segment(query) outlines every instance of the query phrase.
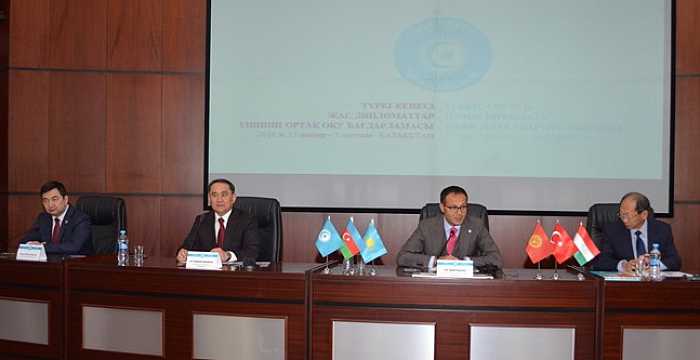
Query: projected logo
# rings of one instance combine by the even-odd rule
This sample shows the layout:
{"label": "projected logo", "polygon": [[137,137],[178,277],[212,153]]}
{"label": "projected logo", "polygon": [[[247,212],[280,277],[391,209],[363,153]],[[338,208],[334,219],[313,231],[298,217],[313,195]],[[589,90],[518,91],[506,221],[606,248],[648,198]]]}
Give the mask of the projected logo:
{"label": "projected logo", "polygon": [[459,18],[435,17],[411,26],[402,32],[397,40],[394,53],[396,65],[399,71],[404,78],[423,88],[439,92],[456,91],[475,84],[481,80],[489,70],[492,60],[492,53],[489,40],[479,29]]}

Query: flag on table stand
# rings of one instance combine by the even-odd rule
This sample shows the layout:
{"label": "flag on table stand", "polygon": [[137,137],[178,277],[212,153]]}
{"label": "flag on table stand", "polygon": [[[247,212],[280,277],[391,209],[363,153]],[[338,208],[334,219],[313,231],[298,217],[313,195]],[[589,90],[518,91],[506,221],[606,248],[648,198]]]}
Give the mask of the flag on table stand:
{"label": "flag on table stand", "polygon": [[349,259],[360,252],[360,247],[364,249],[364,244],[361,236],[359,232],[355,226],[351,216],[342,235],[343,244],[340,249],[345,259]]}
{"label": "flag on table stand", "polygon": [[526,251],[530,259],[533,264],[537,263],[552,254],[555,248],[555,245],[549,241],[549,239],[539,221],[537,221],[536,225],[528,242],[526,247]]}
{"label": "flag on table stand", "polygon": [[370,222],[363,238],[363,240],[365,247],[361,252],[361,255],[365,263],[367,263],[383,255],[387,254],[387,251],[384,245],[380,235],[378,231],[375,226],[374,220],[373,218]]}
{"label": "flag on table stand", "polygon": [[331,253],[339,249],[343,244],[343,242],[338,232],[335,227],[331,221],[330,217],[329,215],[324,224],[317,237],[315,244],[321,256],[326,257]]}
{"label": "flag on table stand", "polygon": [[584,228],[581,222],[573,241],[575,245],[578,250],[574,256],[578,263],[582,266],[597,256],[600,252],[595,244],[590,237],[585,227]]}
{"label": "flag on table stand", "polygon": [[561,264],[573,256],[577,249],[572,240],[570,236],[566,231],[561,225],[560,223],[557,223],[554,228],[551,238],[552,241],[556,247],[553,253],[556,259],[557,263]]}

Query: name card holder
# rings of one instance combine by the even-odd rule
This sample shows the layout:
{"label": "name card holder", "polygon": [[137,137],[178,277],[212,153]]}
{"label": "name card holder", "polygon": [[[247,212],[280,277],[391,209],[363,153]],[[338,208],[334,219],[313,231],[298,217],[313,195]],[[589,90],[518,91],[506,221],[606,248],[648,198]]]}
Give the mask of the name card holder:
{"label": "name card holder", "polygon": [[436,276],[439,277],[464,278],[472,278],[474,274],[473,260],[469,259],[463,260],[445,260],[437,259],[437,271]]}
{"label": "name card holder", "polygon": [[47,262],[47,257],[46,252],[43,244],[36,245],[32,244],[28,244],[20,244],[16,256],[16,260],[24,261]]}
{"label": "name card holder", "polygon": [[185,268],[188,269],[214,270],[218,270],[222,269],[222,262],[220,257],[217,253],[211,252],[205,252],[189,251],[187,254],[187,258]]}

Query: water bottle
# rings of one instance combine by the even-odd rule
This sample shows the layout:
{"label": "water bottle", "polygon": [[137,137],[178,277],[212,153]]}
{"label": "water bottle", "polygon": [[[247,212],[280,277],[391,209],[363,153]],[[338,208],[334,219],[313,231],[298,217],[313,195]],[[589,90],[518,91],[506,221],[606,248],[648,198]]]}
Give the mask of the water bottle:
{"label": "water bottle", "polygon": [[128,264],[129,248],[128,239],[126,234],[126,230],[121,230],[117,242],[117,262],[119,266],[125,266]]}
{"label": "water bottle", "polygon": [[663,277],[661,270],[661,253],[659,249],[659,244],[655,243],[652,245],[652,249],[649,254],[649,272],[650,272],[649,276],[652,281],[662,281]]}

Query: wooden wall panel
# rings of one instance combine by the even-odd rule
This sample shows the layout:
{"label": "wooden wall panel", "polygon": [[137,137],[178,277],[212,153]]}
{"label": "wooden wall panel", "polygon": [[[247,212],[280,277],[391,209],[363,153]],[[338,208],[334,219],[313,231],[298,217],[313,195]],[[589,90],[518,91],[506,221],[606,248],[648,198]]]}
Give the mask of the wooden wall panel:
{"label": "wooden wall panel", "polygon": [[50,66],[55,68],[78,69],[104,69],[106,65],[107,31],[107,0],[51,0],[50,13]]}
{"label": "wooden wall panel", "polygon": [[130,70],[142,70],[159,71],[162,66],[162,16],[163,0],[110,0],[108,15],[108,65],[109,69]]}
{"label": "wooden wall panel", "polygon": [[49,178],[60,179],[71,192],[101,192],[105,190],[105,102],[106,82],[105,75],[95,73],[53,72],[50,79],[49,124]]}
{"label": "wooden wall panel", "polygon": [[167,71],[178,71],[201,72],[205,71],[206,27],[206,1],[200,0],[170,0],[163,2],[163,13],[164,17],[163,24],[163,69]]}
{"label": "wooden wall panel", "polygon": [[[9,208],[8,206],[9,221],[8,250],[15,251],[21,238],[31,226],[39,213],[42,209],[40,197],[37,193],[36,195],[10,195],[8,198]],[[38,193],[38,189],[35,191]]]}
{"label": "wooden wall panel", "polygon": [[697,73],[700,72],[700,3],[696,0],[676,0],[676,7],[676,70],[678,75]]}
{"label": "wooden wall panel", "polygon": [[676,204],[674,218],[668,221],[672,226],[675,244],[682,260],[682,270],[687,272],[700,273],[700,204]]}
{"label": "wooden wall panel", "polygon": [[10,26],[12,30],[10,34],[10,65],[18,67],[37,67],[42,68],[47,67],[48,63],[49,16],[50,0],[13,0],[11,4]]}
{"label": "wooden wall panel", "polygon": [[49,76],[48,72],[10,70],[9,92],[8,130],[9,134],[8,149],[8,188],[9,192],[20,191],[36,192],[48,177],[48,156],[49,132],[48,109]]}
{"label": "wooden wall panel", "polygon": [[106,190],[110,192],[159,193],[161,189],[161,84],[161,77],[157,75],[144,75],[110,74],[107,81],[107,125],[106,148],[107,153],[106,166]]}
{"label": "wooden wall panel", "polygon": [[676,101],[675,158],[675,190],[674,197],[676,201],[700,200],[700,185],[697,180],[700,176],[700,151],[697,140],[700,136],[700,77],[688,77],[686,78],[678,78],[676,82]]}
{"label": "wooden wall panel", "polygon": [[127,228],[130,248],[136,245],[143,245],[148,254],[158,254],[160,249],[159,240],[161,236],[160,220],[160,204],[159,197],[155,196],[134,196],[129,195],[121,197],[125,200],[127,208]]}
{"label": "wooden wall panel", "polygon": [[176,253],[192,226],[196,215],[202,212],[202,204],[201,197],[196,196],[184,197],[177,197],[165,196],[160,199],[161,215],[160,220],[161,234],[159,250],[162,256],[170,256],[174,257]]}
{"label": "wooden wall panel", "polygon": [[166,193],[178,193],[203,194],[204,128],[204,80],[202,75],[173,75],[163,77],[163,118],[162,191]]}

